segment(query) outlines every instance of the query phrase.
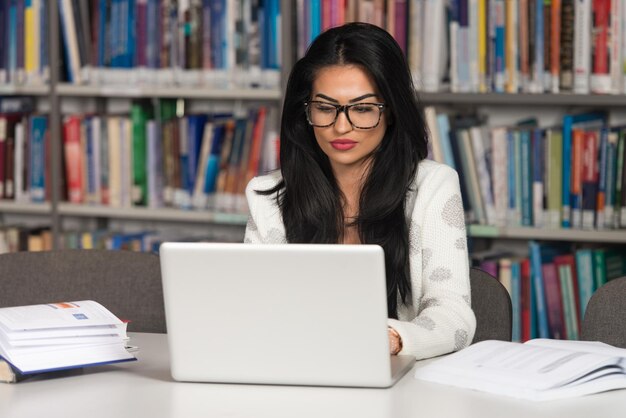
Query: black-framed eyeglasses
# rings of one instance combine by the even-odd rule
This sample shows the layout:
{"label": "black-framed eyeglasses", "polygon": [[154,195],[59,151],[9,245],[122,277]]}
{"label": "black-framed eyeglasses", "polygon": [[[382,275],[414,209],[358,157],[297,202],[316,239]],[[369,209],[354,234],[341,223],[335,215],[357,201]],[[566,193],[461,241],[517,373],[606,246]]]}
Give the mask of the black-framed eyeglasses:
{"label": "black-framed eyeglasses", "polygon": [[358,103],[345,105],[341,105],[320,101],[310,101],[304,103],[308,123],[312,126],[321,128],[332,126],[336,121],[341,111],[345,114],[349,123],[355,128],[362,129],[372,129],[378,126],[383,111],[386,105],[382,103]]}

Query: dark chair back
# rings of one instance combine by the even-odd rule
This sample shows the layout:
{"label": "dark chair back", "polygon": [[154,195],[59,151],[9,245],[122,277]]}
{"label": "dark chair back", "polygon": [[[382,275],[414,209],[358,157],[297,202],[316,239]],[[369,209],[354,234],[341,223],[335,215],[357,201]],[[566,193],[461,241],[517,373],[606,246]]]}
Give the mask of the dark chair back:
{"label": "dark chair back", "polygon": [[626,276],[609,281],[595,292],[590,299],[587,305],[581,328],[581,339],[589,341],[600,341],[617,347],[626,348],[626,300]]}
{"label": "dark chair back", "polygon": [[512,335],[512,307],[510,297],[508,292],[498,280],[489,274],[477,268],[470,269],[471,301],[472,308],[475,314],[477,323],[476,331],[472,343],[490,339],[499,340],[511,341]]}
{"label": "dark chair back", "polygon": [[124,251],[90,250],[63,250],[44,252],[20,252],[0,255],[0,307],[28,305],[63,301],[94,300],[100,303],[121,319],[130,320],[127,331],[165,333],[165,317],[159,257],[153,254]]}

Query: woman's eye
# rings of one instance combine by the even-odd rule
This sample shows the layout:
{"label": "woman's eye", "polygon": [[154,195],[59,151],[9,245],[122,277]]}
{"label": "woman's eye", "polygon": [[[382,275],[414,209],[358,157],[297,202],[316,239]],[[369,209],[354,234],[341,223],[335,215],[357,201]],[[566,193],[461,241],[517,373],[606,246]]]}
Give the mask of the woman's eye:
{"label": "woman's eye", "polygon": [[327,113],[334,112],[335,110],[335,108],[331,106],[319,105],[317,105],[316,110],[320,112]]}
{"label": "woman's eye", "polygon": [[355,106],[352,108],[353,110],[359,113],[365,113],[373,111],[373,106],[367,105],[358,105],[360,106]]}

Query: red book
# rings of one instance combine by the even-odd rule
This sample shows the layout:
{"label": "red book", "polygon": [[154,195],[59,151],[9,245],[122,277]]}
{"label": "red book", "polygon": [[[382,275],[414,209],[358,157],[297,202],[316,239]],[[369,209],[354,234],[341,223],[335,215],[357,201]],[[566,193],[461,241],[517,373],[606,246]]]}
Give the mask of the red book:
{"label": "red book", "polygon": [[258,112],[257,119],[255,124],[252,138],[252,142],[246,179],[247,179],[246,184],[254,177],[258,174],[259,165],[262,151],[263,137],[265,131],[266,107],[260,107]]}
{"label": "red book", "polygon": [[82,171],[81,134],[81,116],[69,116],[64,120],[63,127],[63,145],[65,161],[65,167],[66,181],[68,196],[68,200],[72,203],[83,203]]}
{"label": "red book", "polygon": [[598,131],[594,130],[590,130],[585,133],[583,141],[582,148],[581,184],[582,204],[582,227],[586,229],[593,229],[595,224],[594,220],[596,211],[598,180]]}
{"label": "red book", "polygon": [[332,10],[333,4],[332,0],[322,0],[321,7],[321,20],[322,32],[332,27]]}
{"label": "red book", "polygon": [[405,54],[406,56],[407,50],[407,16],[409,15],[408,11],[407,0],[395,0],[395,14],[394,31],[393,35]]}
{"label": "red book", "polygon": [[[592,70],[590,79],[591,83],[591,91],[598,93],[611,93],[610,63],[611,37],[610,31],[611,29],[610,17],[611,7],[611,0],[593,0],[592,7],[592,40],[591,44],[592,54]],[[621,18],[617,15],[616,18]]]}
{"label": "red book", "polygon": [[610,69],[609,48],[610,14],[610,6],[611,0],[593,0],[592,8],[593,24],[593,29],[592,33],[593,39],[593,59],[592,63],[593,67],[593,73],[598,74],[608,74]]}
{"label": "red book", "polygon": [[550,333],[550,337],[556,339],[565,339],[566,335],[564,317],[562,303],[562,295],[558,271],[554,262],[542,264],[542,274],[544,282],[544,288],[546,299],[548,318],[548,322]]}
{"label": "red book", "polygon": [[582,226],[582,209],[581,205],[582,195],[582,164],[584,140],[585,136],[585,131],[581,129],[573,129],[572,134],[571,172],[570,195],[570,200],[572,215],[572,227],[579,228]]}

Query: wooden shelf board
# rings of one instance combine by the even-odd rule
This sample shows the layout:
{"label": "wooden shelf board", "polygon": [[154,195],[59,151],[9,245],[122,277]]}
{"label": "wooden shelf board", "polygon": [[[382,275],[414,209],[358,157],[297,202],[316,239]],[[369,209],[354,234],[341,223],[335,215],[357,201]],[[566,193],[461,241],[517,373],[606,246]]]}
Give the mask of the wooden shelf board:
{"label": "wooden shelf board", "polygon": [[4,84],[0,84],[0,95],[25,95],[44,96],[48,95],[50,91],[50,87],[47,85],[24,85]]}
{"label": "wooden shelf board", "polygon": [[5,200],[0,200],[0,212],[8,213],[27,214],[38,214],[49,215],[51,212],[51,204],[47,202],[45,203],[41,203],[17,202]]}
{"label": "wooden shelf board", "polygon": [[98,205],[94,206],[77,204],[61,203],[58,208],[60,214],[66,216],[96,217],[151,221],[169,221],[185,223],[213,223],[231,225],[240,225],[242,226],[246,224],[248,215],[239,213],[229,213],[194,210],[187,210],[168,208],[156,208],[158,209],[133,207],[125,208],[116,208]]}
{"label": "wooden shelf board", "polygon": [[99,97],[110,97],[155,98],[159,97],[164,98],[196,98],[234,100],[265,100],[274,101],[281,99],[281,93],[279,89],[218,89],[202,88],[180,87],[170,87],[162,88],[158,87],[140,86],[87,86],[75,85],[67,83],[59,83],[57,86],[57,92],[60,96]]}
{"label": "wooden shelf board", "polygon": [[546,93],[542,94],[522,93],[463,93],[441,92],[420,92],[419,95],[421,102],[426,105],[448,104],[453,105],[457,104],[476,105],[500,105],[521,106],[525,105],[536,106],[567,106],[590,107],[604,106],[611,107],[626,107],[626,95],[608,95],[564,93]]}
{"label": "wooden shelf board", "polygon": [[590,242],[609,243],[626,243],[626,230],[591,230],[569,229],[555,229],[524,227],[509,227],[501,228],[493,226],[477,225],[469,225],[467,229],[468,236],[478,238],[510,239],[562,241]]}

